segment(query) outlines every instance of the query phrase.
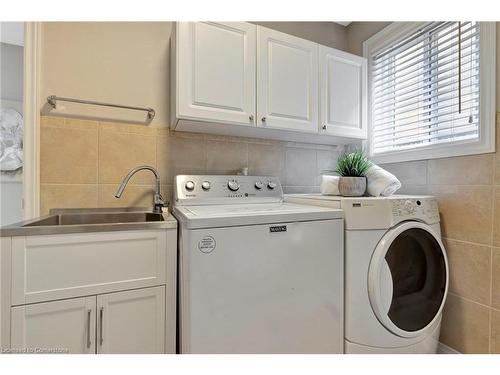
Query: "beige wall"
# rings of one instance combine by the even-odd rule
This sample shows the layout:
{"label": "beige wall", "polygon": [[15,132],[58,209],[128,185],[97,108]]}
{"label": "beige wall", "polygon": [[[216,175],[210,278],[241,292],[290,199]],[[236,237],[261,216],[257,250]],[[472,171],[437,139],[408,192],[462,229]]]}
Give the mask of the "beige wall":
{"label": "beige wall", "polygon": [[[43,103],[49,94],[138,106],[153,107],[157,112],[152,125],[161,126],[168,126],[169,102],[169,40],[172,29],[172,23],[168,22],[151,23],[147,22],[75,22],[57,23],[43,23],[42,34],[41,94]],[[61,103],[66,107],[63,112],[78,115],[105,117],[115,119],[143,121],[145,117],[144,113]]]}
{"label": "beige wall", "polygon": [[171,132],[166,128],[55,117],[43,117],[41,123],[41,214],[47,214],[50,208],[139,206],[152,207],[154,180],[149,172],[139,172],[131,181],[120,200],[113,197],[120,183],[129,170],[141,164],[148,164],[157,168],[161,177],[161,187],[165,197],[171,201],[173,177],[178,174],[233,174],[247,166],[250,174],[279,176],[287,192],[318,192],[321,169],[333,169],[339,151],[335,146],[305,145],[296,143],[178,132]]}
{"label": "beige wall", "polygon": [[[500,154],[498,154],[500,137],[500,117],[497,113],[497,153],[471,156],[388,164],[383,166],[398,176],[404,186],[399,193],[414,194],[431,194],[437,196],[440,206],[442,231],[450,262],[450,291],[443,317],[441,342],[463,353],[500,353]],[[362,53],[362,42],[386,26],[382,23],[356,22],[348,26],[348,49],[354,53]],[[497,24],[497,75],[500,67],[500,28]],[[500,81],[497,77],[497,103],[500,103]]]}
{"label": "beige wall", "polygon": [[392,22],[351,22],[347,27],[347,50],[351,53],[363,56],[363,42],[373,35],[387,26]]}
{"label": "beige wall", "polygon": [[252,23],[263,26],[302,38],[306,39],[334,48],[346,51],[348,47],[347,42],[347,28],[341,25],[331,22],[252,22]]}
{"label": "beige wall", "polygon": [[[44,116],[42,120],[41,141],[41,212],[46,213],[53,207],[105,207],[121,205],[152,205],[152,178],[136,176],[120,201],[112,197],[120,181],[130,169],[140,164],[148,164],[158,167],[162,180],[162,189],[170,195],[174,175],[184,173],[235,173],[243,167],[249,167],[249,173],[278,175],[288,192],[319,192],[319,174],[322,169],[332,168],[339,151],[335,146],[318,146],[302,144],[174,132],[168,132],[169,104],[169,41],[173,26],[171,22],[143,23],[84,22],[80,23],[44,23],[42,29],[42,74],[41,95],[43,101],[49,94],[142,106],[152,106],[157,114],[151,126],[135,125],[118,120],[134,119],[139,122],[144,119],[144,114],[61,103],[64,113],[71,114],[71,118]],[[309,23],[273,22],[266,26],[338,48],[345,48],[345,28],[332,22]],[[115,123],[103,122],[102,119],[112,119]]]}
{"label": "beige wall", "polygon": [[[151,125],[158,126],[168,126],[169,112],[169,46],[173,26],[172,22],[51,22],[42,24],[42,67],[41,96],[43,104],[48,95],[56,95],[154,108],[157,114]],[[332,22],[261,22],[264,26],[340,49],[346,49],[346,28]],[[105,118],[115,121],[125,120],[144,121],[144,113],[123,110],[84,106],[79,104],[61,103],[63,113],[78,117],[87,116]]]}
{"label": "beige wall", "polygon": [[[120,201],[112,197],[124,174],[135,165],[147,163],[159,168],[162,179],[162,188],[169,195],[172,189],[172,177],[179,173],[233,173],[240,168],[249,167],[249,173],[275,174],[281,177],[288,192],[318,191],[320,169],[331,168],[339,151],[335,148],[291,143],[173,132],[167,131],[169,83],[168,79],[170,23],[45,23],[43,27],[42,68],[42,97],[53,94],[155,107],[157,111],[154,127],[56,118],[43,118],[41,136],[41,196],[43,214],[51,207],[85,207],[127,205],[150,205],[152,200],[152,179],[144,174],[134,178]],[[385,165],[403,181],[402,193],[431,193],[438,197],[442,215],[442,227],[450,259],[451,275],[451,289],[444,316],[442,340],[448,345],[463,352],[500,352],[500,155],[485,155]],[[338,25],[327,23],[273,23],[266,26],[359,54],[363,40],[384,27],[385,23],[354,22],[345,29]],[[119,111],[96,112],[96,108],[74,107],[67,106],[67,111],[85,116],[93,115],[130,118],[131,113]]]}

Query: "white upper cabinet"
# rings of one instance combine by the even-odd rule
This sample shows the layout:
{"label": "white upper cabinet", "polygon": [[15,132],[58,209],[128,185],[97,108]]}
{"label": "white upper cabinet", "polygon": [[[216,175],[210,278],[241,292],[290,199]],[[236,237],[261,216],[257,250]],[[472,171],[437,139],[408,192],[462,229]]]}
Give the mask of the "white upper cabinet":
{"label": "white upper cabinet", "polygon": [[339,136],[365,139],[367,135],[366,116],[366,59],[361,57],[323,46],[319,46],[320,81],[320,126],[323,133]]}
{"label": "white upper cabinet", "polygon": [[254,125],[255,101],[256,26],[251,24],[242,22],[226,23],[200,22],[181,22],[177,24],[176,39],[177,46],[175,63],[178,77],[173,77],[177,100],[171,110],[176,112],[177,117],[221,122],[244,125]]}
{"label": "white upper cabinet", "polygon": [[321,144],[333,144],[350,143],[354,139],[366,139],[366,62],[364,58],[319,45],[313,42],[260,26],[242,22],[226,23],[202,22],[178,22],[172,43],[171,66],[171,126],[174,130],[303,142]]}
{"label": "white upper cabinet", "polygon": [[318,44],[283,33],[262,27],[257,27],[257,111],[258,115],[257,126],[288,129],[297,131],[318,132],[318,104],[317,100],[318,84]]}

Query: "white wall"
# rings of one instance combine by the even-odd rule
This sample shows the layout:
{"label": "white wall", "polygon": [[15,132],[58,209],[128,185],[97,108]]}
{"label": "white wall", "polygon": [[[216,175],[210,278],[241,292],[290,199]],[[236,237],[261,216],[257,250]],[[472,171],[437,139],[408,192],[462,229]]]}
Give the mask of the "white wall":
{"label": "white wall", "polygon": [[23,102],[23,55],[24,51],[22,46],[14,45],[1,42],[0,45],[0,62],[1,66],[0,79],[0,99]]}
{"label": "white wall", "polygon": [[6,43],[19,46],[24,46],[24,22],[0,22],[0,40],[2,43]]}

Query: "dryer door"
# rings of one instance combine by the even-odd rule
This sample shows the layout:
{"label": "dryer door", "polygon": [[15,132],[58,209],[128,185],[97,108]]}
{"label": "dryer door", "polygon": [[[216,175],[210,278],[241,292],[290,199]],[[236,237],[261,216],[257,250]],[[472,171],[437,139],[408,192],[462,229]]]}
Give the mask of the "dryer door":
{"label": "dryer door", "polygon": [[448,267],[445,249],[439,235],[428,225],[418,222],[404,222],[387,232],[378,244],[371,259],[368,277],[368,286],[370,302],[379,321],[392,332],[402,337],[414,337],[422,334],[425,329],[433,324],[440,315],[446,298],[448,286]]}

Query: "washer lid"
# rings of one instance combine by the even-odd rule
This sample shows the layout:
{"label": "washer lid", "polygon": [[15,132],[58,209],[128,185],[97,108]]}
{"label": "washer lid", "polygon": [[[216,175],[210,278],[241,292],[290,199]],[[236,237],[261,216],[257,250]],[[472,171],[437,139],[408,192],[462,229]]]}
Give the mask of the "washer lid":
{"label": "washer lid", "polygon": [[404,222],[386,233],[377,246],[371,259],[368,277],[368,287],[370,302],[379,321],[392,332],[402,337],[412,337],[419,336],[439,318],[446,298],[448,286],[448,267],[446,253],[439,235],[428,225],[418,222]]}
{"label": "washer lid", "polygon": [[259,204],[217,205],[195,206],[175,206],[173,212],[175,216],[189,228],[222,227],[287,222],[338,219],[343,218],[343,210],[288,203],[261,203]]}

